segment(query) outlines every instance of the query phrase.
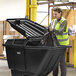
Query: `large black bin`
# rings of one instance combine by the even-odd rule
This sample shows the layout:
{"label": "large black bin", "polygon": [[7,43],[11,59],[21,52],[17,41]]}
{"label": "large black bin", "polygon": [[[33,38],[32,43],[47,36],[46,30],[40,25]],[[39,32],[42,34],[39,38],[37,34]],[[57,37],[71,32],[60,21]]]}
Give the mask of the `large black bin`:
{"label": "large black bin", "polygon": [[[8,39],[6,43],[4,45],[6,48],[7,59],[9,68],[11,69],[12,76],[46,76],[54,69],[55,69],[58,64],[60,59],[66,51],[65,51],[67,47],[70,47],[68,46],[52,46],[40,45],[41,41],[41,40],[46,32],[47,32],[46,28],[45,28],[42,26],[29,20],[25,19],[8,19],[10,20],[6,20],[11,24],[11,26],[14,28],[22,34],[28,38],[26,39]],[[27,26],[27,30],[26,28],[25,26]]]}
{"label": "large black bin", "polygon": [[26,39],[18,39],[12,40],[14,39],[9,39],[8,41],[7,39],[6,45],[5,43],[7,55],[8,65],[9,67],[12,71],[12,76],[44,76],[46,75],[54,69],[55,69],[55,68],[59,62],[60,58],[64,55],[62,54],[65,53],[65,50],[67,46],[50,47],[46,46],[37,46],[38,42],[37,41],[35,42],[34,40],[34,43],[36,43],[36,46],[32,46],[32,42]]}

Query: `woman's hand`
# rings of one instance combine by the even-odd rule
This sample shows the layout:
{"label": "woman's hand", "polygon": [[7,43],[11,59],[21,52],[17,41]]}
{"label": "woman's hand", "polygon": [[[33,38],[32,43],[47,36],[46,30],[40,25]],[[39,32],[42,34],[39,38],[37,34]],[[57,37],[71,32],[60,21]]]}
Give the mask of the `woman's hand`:
{"label": "woman's hand", "polygon": [[53,31],[53,27],[50,27],[49,30],[52,31]]}

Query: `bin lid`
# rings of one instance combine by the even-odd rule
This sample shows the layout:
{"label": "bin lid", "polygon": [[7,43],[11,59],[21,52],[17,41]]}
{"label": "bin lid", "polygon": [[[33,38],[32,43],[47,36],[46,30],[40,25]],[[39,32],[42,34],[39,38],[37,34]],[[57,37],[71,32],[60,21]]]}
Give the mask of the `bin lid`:
{"label": "bin lid", "polygon": [[16,18],[14,19],[6,19],[8,20],[5,20],[9,22],[11,27],[12,27],[17,31],[28,38],[36,38],[41,37],[47,32],[47,28],[37,23],[25,18]]}

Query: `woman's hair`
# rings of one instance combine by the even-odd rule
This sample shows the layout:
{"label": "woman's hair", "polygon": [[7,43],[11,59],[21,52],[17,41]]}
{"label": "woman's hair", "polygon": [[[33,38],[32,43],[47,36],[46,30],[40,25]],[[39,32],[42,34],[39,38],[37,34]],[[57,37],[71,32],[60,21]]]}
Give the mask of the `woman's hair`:
{"label": "woman's hair", "polygon": [[59,13],[61,13],[62,16],[62,10],[59,8],[54,8],[53,11],[55,11]]}

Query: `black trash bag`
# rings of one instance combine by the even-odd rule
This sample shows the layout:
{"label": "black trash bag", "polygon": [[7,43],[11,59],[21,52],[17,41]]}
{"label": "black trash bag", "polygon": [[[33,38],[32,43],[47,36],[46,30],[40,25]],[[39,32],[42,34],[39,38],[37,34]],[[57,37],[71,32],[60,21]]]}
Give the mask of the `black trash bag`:
{"label": "black trash bag", "polygon": [[55,34],[53,33],[55,32],[50,32],[50,31],[46,33],[45,34],[42,39],[40,43],[40,44],[44,46],[44,45],[47,46],[51,46],[51,47],[55,46],[59,46],[60,45],[57,39]]}

